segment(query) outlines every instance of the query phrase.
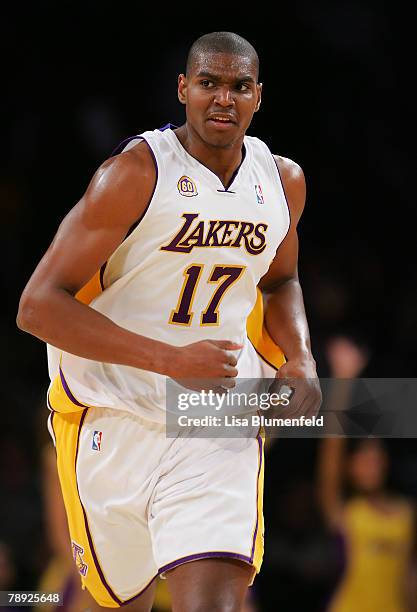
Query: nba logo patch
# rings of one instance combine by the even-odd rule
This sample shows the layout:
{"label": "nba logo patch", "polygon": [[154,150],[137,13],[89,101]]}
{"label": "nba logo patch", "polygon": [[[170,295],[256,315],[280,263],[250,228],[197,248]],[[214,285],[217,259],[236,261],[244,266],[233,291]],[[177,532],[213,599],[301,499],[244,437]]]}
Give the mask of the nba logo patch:
{"label": "nba logo patch", "polygon": [[264,200],[262,191],[261,186],[262,185],[258,184],[256,185],[255,186],[255,190],[258,204],[264,204]]}
{"label": "nba logo patch", "polygon": [[198,194],[196,186],[193,180],[187,176],[182,176],[178,181],[177,185],[179,193],[184,196],[188,197],[197,196]]}
{"label": "nba logo patch", "polygon": [[94,450],[99,451],[101,450],[102,432],[100,431],[94,431],[92,441],[92,449]]}

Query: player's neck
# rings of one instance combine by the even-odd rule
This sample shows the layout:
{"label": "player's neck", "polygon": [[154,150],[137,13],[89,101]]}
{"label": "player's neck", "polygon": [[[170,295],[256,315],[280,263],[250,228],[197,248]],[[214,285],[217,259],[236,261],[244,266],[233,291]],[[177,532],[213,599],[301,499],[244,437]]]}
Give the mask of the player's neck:
{"label": "player's neck", "polygon": [[220,147],[212,146],[202,140],[195,130],[186,124],[174,131],[185,150],[191,155],[217,175],[223,184],[227,186],[232,178],[236,170],[242,162],[242,152],[243,138],[235,143],[230,147]]}

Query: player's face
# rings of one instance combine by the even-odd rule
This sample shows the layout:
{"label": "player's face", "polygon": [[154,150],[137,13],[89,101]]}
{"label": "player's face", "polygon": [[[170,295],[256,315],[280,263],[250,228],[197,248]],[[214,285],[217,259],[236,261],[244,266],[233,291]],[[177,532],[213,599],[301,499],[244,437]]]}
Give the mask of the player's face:
{"label": "player's face", "polygon": [[383,488],[385,482],[387,469],[387,456],[378,441],[365,441],[350,457],[350,463],[348,467],[350,472],[351,481],[355,489],[365,493],[375,492]]}
{"label": "player's face", "polygon": [[253,62],[248,58],[222,53],[214,53],[198,57],[187,77],[180,75],[178,93],[180,101],[186,105],[187,122],[198,134],[203,141],[210,145],[225,148],[230,146],[242,139],[251,122],[254,113],[259,109],[261,98],[261,84],[257,84],[257,69]]}

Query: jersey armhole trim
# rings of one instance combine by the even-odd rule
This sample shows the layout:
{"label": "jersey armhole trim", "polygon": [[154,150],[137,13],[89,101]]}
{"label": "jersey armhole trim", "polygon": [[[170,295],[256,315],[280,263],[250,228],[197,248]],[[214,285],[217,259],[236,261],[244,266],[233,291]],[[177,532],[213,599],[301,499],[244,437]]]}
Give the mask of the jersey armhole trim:
{"label": "jersey armhole trim", "polygon": [[286,234],[287,235],[292,222],[291,211],[289,204],[287,195],[283,181],[281,173],[276,157],[272,152],[268,145],[264,141],[260,141],[268,151],[270,160],[272,157],[272,162],[271,169],[275,175],[276,178],[281,187],[282,191],[284,197],[288,212],[289,220],[289,227]]}
{"label": "jersey armhole trim", "polygon": [[[109,263],[114,254],[122,247],[139,226],[144,219],[155,197],[156,192],[159,190],[161,182],[162,161],[161,157],[158,162],[156,155],[151,145],[145,136],[140,135],[140,136],[133,137],[145,142],[151,154],[154,163],[156,175],[155,177],[155,181],[152,192],[150,196],[147,204],[139,218],[132,224],[124,238],[102,267],[100,271],[100,281],[103,291],[106,289],[106,284],[105,273]],[[132,140],[132,138],[127,140]]]}
{"label": "jersey armhole trim", "polygon": [[137,221],[135,221],[129,229],[124,239],[121,244],[129,237],[138,226],[141,222],[145,216],[150,206],[155,194],[157,187],[160,182],[160,173],[157,159],[155,154],[149,142],[143,137],[141,137],[141,141],[145,142],[151,154],[154,163],[156,174],[154,186],[146,207]]}
{"label": "jersey armhole trim", "polygon": [[270,151],[270,154],[273,160],[274,164],[275,167],[277,171],[278,179],[280,183],[288,211],[289,219],[289,228],[291,225],[292,220],[291,215],[291,210],[289,204],[287,195],[282,177],[281,172],[279,168],[278,162],[274,154]]}

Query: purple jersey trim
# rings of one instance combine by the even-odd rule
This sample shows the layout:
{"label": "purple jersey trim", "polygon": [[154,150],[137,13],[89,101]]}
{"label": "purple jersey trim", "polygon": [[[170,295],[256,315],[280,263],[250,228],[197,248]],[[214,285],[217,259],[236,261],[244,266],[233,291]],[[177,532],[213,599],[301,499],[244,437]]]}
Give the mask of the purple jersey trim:
{"label": "purple jersey trim", "polygon": [[208,558],[230,558],[240,560],[250,564],[252,564],[252,559],[249,557],[238,553],[218,551],[210,551],[212,552],[198,553],[194,554],[183,557],[165,565],[158,569],[158,573],[159,575],[176,567],[182,564],[193,561]]}
{"label": "purple jersey trim", "polygon": [[79,447],[80,434],[88,409],[85,409],[81,417],[78,431],[74,467],[76,482],[78,496],[83,513],[85,527],[90,548],[96,569],[105,588],[112,599],[120,606],[123,602],[115,594],[107,582],[105,578],[98,560],[91,535],[85,510],[81,500],[78,486],[77,473],[77,463]]}
{"label": "purple jersey trim", "polygon": [[256,507],[256,516],[257,516],[253,540],[250,560],[251,564],[253,561],[256,543],[256,539],[258,531],[259,523],[258,503],[259,501],[259,479],[261,471],[262,466],[263,452],[262,453],[263,445],[262,438],[258,432],[257,441],[258,439],[259,457],[259,465],[257,479],[257,484]]}
{"label": "purple jersey trim", "polygon": [[[112,152],[110,156],[111,157],[121,153],[126,146],[133,140],[138,139],[142,139],[140,134],[130,136],[126,138],[117,145]],[[162,132],[168,129],[177,129],[178,126],[175,125],[170,123],[167,123],[166,125],[158,129]]]}
{"label": "purple jersey trim", "polygon": [[278,251],[279,247],[282,243],[286,237],[289,231],[291,224],[291,212],[286,192],[282,178],[281,171],[280,171],[278,162],[275,156],[272,152],[270,152],[278,172],[279,179],[280,181],[284,196],[288,211],[289,217],[289,226],[287,232],[282,241],[278,247],[277,251]]}
{"label": "purple jersey trim", "polygon": [[[154,195],[158,180],[158,166],[155,155],[151,147],[145,138],[144,138],[139,135],[134,135],[125,139],[115,147],[110,156],[111,157],[121,153],[128,143],[136,139],[143,141],[147,144],[154,161],[156,172],[156,177],[154,187],[148,203],[140,218],[130,227],[124,239],[125,240],[134,230],[140,223],[147,211]],[[106,261],[100,269],[100,273],[99,278],[102,291],[105,291],[104,280],[104,273],[108,262]],[[170,123],[167,124],[158,130],[162,132],[168,129],[170,129],[178,127]]]}
{"label": "purple jersey trim", "polygon": [[160,130],[161,132],[166,130],[169,129],[173,130],[174,129],[178,129],[178,126],[175,125],[170,123],[167,123],[166,125],[161,128],[159,128],[159,132]]}
{"label": "purple jersey trim", "polygon": [[[149,199],[148,203],[141,216],[129,229],[124,239],[125,241],[129,236],[135,230],[142,220],[147,212],[152,200],[158,183],[159,173],[156,157],[152,148],[146,139],[140,135],[135,135],[127,138],[120,143],[113,151],[111,155],[113,156],[121,153],[128,143],[135,139],[141,140],[147,144],[153,159],[155,165],[156,175],[155,182],[152,193]],[[158,130],[162,132],[168,129],[172,129],[178,127],[170,123],[169,123]],[[100,271],[100,282],[103,290],[105,289],[103,279],[105,264]]]}
{"label": "purple jersey trim", "polygon": [[140,139],[140,135],[135,135],[128,137],[121,142],[115,147],[110,156],[111,157],[112,157],[121,153],[128,143],[135,139]]}
{"label": "purple jersey trim", "polygon": [[60,366],[59,368],[60,378],[65,392],[69,399],[76,405],[80,407],[87,408],[89,407],[81,403],[75,398],[70,390],[66,381],[62,370]]}
{"label": "purple jersey trim", "polygon": [[242,157],[241,161],[239,165],[234,172],[225,188],[223,189],[218,189],[217,191],[221,192],[225,192],[236,193],[229,190],[235,180],[244,161],[246,156],[246,148],[244,144],[242,146]]}
{"label": "purple jersey trim", "polygon": [[[142,214],[138,220],[130,227],[124,239],[125,241],[129,237],[132,232],[136,229],[146,214],[153,199],[154,194],[158,183],[159,175],[158,165],[156,157],[152,148],[146,139],[142,138],[148,147],[154,161],[156,174],[155,181],[152,193],[146,206]],[[101,279],[101,274],[100,277]]]}

